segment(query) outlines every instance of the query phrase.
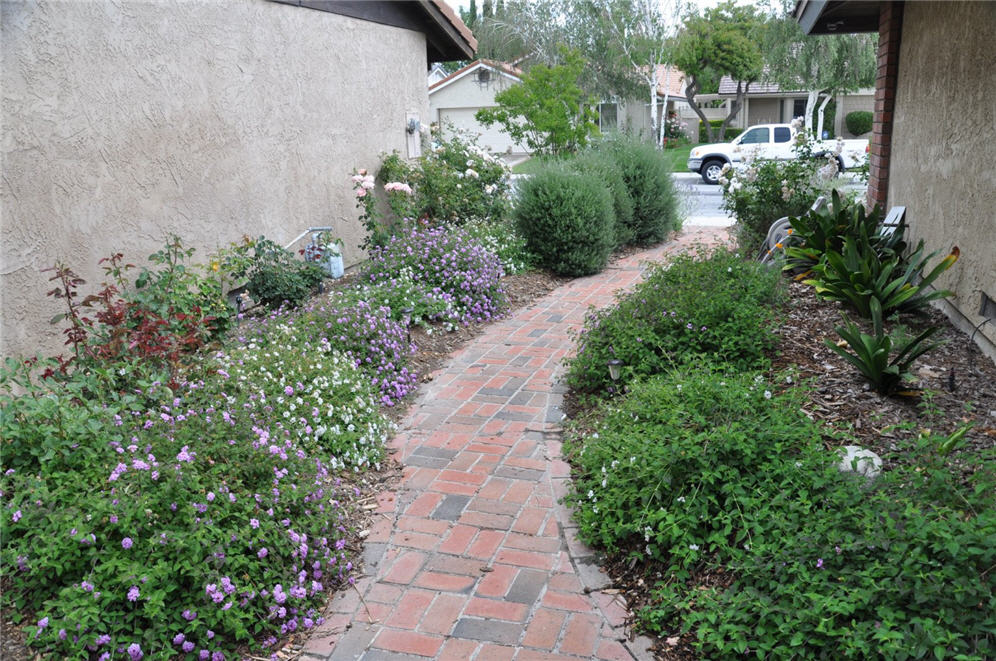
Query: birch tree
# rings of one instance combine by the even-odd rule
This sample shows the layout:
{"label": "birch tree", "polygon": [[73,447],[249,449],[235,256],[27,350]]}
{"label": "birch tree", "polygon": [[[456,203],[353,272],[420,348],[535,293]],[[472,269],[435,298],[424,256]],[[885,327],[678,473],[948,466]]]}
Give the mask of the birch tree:
{"label": "birch tree", "polygon": [[[682,7],[680,0],[587,0],[583,3],[596,17],[606,38],[600,57],[611,62],[615,60],[624,73],[616,77],[626,77],[637,80],[650,104],[651,129],[658,146],[662,146],[664,133],[664,120],[663,111],[668,101],[668,88],[674,39],[679,26]],[[668,78],[664,81],[659,80],[658,69],[663,68]],[[665,82],[663,104],[659,92],[661,82]]]}

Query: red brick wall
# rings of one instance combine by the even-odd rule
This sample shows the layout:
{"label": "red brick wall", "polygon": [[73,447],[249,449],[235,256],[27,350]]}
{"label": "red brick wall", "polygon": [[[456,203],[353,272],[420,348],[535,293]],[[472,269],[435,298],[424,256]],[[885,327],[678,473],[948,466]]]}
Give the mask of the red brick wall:
{"label": "red brick wall", "polygon": [[881,2],[879,29],[879,38],[873,131],[870,146],[870,174],[867,195],[870,204],[886,205],[888,192],[893,118],[898,71],[898,65],[904,4],[900,2]]}

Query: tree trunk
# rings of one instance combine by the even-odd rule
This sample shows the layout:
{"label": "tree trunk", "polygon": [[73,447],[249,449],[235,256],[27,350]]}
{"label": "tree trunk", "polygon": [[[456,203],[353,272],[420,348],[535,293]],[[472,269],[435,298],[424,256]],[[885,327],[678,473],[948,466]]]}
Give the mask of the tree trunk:
{"label": "tree trunk", "polygon": [[658,98],[657,92],[656,75],[654,74],[650,80],[650,108],[651,130],[651,136],[656,136],[658,128],[661,124],[659,117],[657,100]]}
{"label": "tree trunk", "polygon": [[733,119],[739,112],[743,106],[743,102],[749,89],[750,81],[745,84],[738,80],[736,97],[732,103],[730,112],[724,120],[720,129],[720,138],[724,137],[726,129]]}
{"label": "tree trunk", "polygon": [[813,90],[808,90],[806,107],[804,119],[804,126],[807,134],[811,136],[813,131],[812,118],[815,105],[820,93],[820,90]]}
{"label": "tree trunk", "polygon": [[686,98],[689,105],[700,119],[705,127],[708,142],[713,142],[713,133],[712,128],[703,112],[694,98],[700,87],[699,83],[694,76],[689,76],[686,80]]}
{"label": "tree trunk", "polygon": [[827,93],[823,101],[818,108],[818,116],[816,132],[816,139],[821,140],[823,136],[824,116],[825,109],[832,97],[831,93]]}
{"label": "tree trunk", "polygon": [[657,144],[659,149],[663,148],[664,144],[665,128],[667,120],[667,107],[669,100],[669,89],[670,67],[665,67],[665,79],[664,84],[665,92],[660,112],[660,121],[658,127]]}

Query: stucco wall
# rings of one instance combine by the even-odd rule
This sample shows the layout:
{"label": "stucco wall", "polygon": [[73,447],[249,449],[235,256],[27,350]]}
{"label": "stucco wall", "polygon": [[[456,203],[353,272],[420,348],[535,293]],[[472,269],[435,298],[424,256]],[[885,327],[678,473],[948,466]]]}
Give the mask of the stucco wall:
{"label": "stucco wall", "polygon": [[[837,104],[837,111],[835,117],[835,134],[846,139],[856,137],[846,130],[846,115],[851,112],[860,111],[874,112],[874,90],[867,91],[860,91],[856,93],[838,96],[836,100]],[[870,132],[861,137],[867,138],[870,136]]]}
{"label": "stucco wall", "polygon": [[[936,284],[956,292],[950,301],[964,317],[948,310],[953,320],[966,327],[978,324],[981,291],[996,299],[996,113],[993,96],[996,55],[991,40],[996,31],[996,3],[926,2],[906,2],[903,20],[894,116],[888,205],[905,205],[913,237],[924,239],[929,249],[946,253],[958,245],[962,258]],[[995,358],[996,326],[987,323],[979,332],[984,335],[983,346]]]}
{"label": "stucco wall", "polygon": [[94,285],[103,279],[95,262],[113,251],[123,251],[129,261],[141,263],[173,231],[198,250],[194,257],[206,262],[208,253],[246,235],[264,235],[285,244],[310,225],[333,225],[346,241],[346,261],[360,260],[361,230],[347,176],[357,167],[376,167],[381,152],[405,149],[405,112],[428,116],[425,37],[421,33],[263,0],[188,0],[181,2],[2,2],[2,263],[0,269],[2,304],[2,354],[53,353],[61,344],[57,330],[46,322],[62,309],[44,295],[50,284],[40,270],[61,259]]}

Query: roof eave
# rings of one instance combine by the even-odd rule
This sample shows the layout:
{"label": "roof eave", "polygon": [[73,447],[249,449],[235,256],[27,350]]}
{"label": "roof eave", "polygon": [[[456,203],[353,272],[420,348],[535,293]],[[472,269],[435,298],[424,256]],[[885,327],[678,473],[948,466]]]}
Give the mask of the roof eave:
{"label": "roof eave", "polygon": [[806,34],[838,34],[868,32],[877,32],[879,25],[880,0],[798,0],[792,14]]}

